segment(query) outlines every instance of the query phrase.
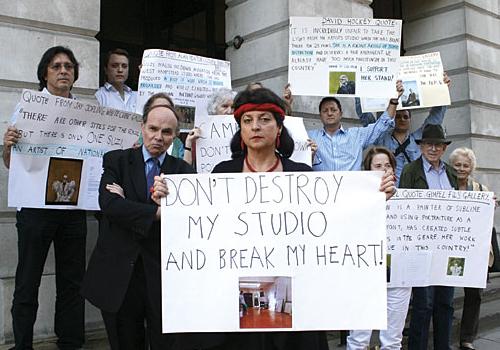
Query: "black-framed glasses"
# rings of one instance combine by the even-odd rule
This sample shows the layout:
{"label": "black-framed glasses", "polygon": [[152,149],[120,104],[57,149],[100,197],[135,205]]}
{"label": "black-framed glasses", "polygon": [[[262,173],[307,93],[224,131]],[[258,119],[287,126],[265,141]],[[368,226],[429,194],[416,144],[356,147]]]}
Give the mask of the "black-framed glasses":
{"label": "black-framed glasses", "polygon": [[443,150],[445,146],[445,144],[443,143],[437,143],[421,142],[421,145],[429,149],[435,148],[433,149],[437,150]]}
{"label": "black-framed glasses", "polygon": [[58,71],[62,69],[63,66],[65,70],[70,71],[68,70],[73,70],[75,66],[73,63],[56,63],[52,65],[50,65],[50,69],[55,70],[53,71]]}

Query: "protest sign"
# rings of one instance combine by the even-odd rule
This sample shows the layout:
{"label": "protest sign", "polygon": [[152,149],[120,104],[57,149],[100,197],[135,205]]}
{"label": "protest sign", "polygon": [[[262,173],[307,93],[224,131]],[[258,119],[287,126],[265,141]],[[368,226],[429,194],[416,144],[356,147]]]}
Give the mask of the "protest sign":
{"label": "protest sign", "polygon": [[[443,81],[443,67],[439,51],[425,54],[412,56],[402,56],[400,59],[400,70],[397,79],[401,79],[405,90],[400,99],[397,109],[409,109],[426,108],[436,106],[445,106],[451,104],[450,96],[448,87]],[[385,111],[388,102],[387,99],[378,99],[362,98],[361,103],[363,112]]]}
{"label": "protest sign", "polygon": [[207,105],[210,95],[220,88],[226,88],[231,89],[230,62],[200,56],[177,52],[157,49],[144,50],[138,88],[138,98],[136,112],[142,114],[143,107],[148,98],[155,93],[164,92],[171,96],[180,115],[179,128],[184,129],[192,129],[195,115],[207,115]]}
{"label": "protest sign", "polygon": [[[378,329],[386,327],[386,288],[385,197],[379,190],[381,174],[374,172],[281,172],[277,173],[248,173],[173,175],[165,178],[170,193],[162,202],[161,210],[162,300],[163,332],[254,331],[357,329]],[[277,319],[288,316],[288,323],[262,325],[258,314],[253,325],[247,325],[245,312],[239,313],[239,290],[260,295],[261,315]],[[371,213],[359,220],[359,213]]]}
{"label": "protest sign", "polygon": [[401,20],[387,19],[357,18],[305,17],[290,17],[289,54],[289,80],[295,95],[323,96],[332,95],[346,95],[365,97],[381,97],[386,98],[395,97],[396,93],[395,84],[399,66],[401,27]]}
{"label": "protest sign", "polygon": [[452,190],[421,190],[399,189],[397,193],[387,204],[387,241],[390,258],[390,287],[439,285],[465,287],[485,288],[494,209],[493,192],[460,191]]}
{"label": "protest sign", "polygon": [[[220,162],[231,159],[230,141],[233,136],[240,128],[232,115],[221,115],[219,116],[196,116],[196,124],[201,130],[201,136],[196,142],[196,167],[198,173],[209,173]],[[303,122],[303,118],[286,116],[284,120],[284,125],[289,132],[295,143],[294,151],[290,159],[296,162],[304,163],[311,166],[312,160],[310,147],[308,144],[308,135]]]}
{"label": "protest sign", "polygon": [[17,113],[15,126],[19,129],[21,136],[19,141],[12,149],[9,176],[8,206],[15,207],[100,210],[97,199],[100,179],[102,171],[102,157],[107,151],[132,147],[139,137],[141,117],[136,114],[29,90],[23,90]]}

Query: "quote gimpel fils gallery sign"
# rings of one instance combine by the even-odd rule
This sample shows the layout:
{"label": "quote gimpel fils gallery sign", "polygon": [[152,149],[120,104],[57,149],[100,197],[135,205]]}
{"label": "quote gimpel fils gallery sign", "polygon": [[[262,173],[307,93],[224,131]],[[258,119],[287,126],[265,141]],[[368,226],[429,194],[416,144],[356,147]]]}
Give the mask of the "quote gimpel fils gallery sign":
{"label": "quote gimpel fils gallery sign", "polygon": [[387,227],[388,263],[390,279],[389,285],[394,287],[439,285],[463,287],[485,288],[494,212],[493,192],[441,190],[398,189],[397,193],[387,204]]}
{"label": "quote gimpel fils gallery sign", "polygon": [[[164,332],[253,331],[240,326],[239,299],[239,281],[243,278],[275,278],[280,281],[290,279],[292,301],[287,301],[286,308],[292,318],[290,328],[259,329],[265,331],[288,330],[366,329],[386,328],[386,287],[385,196],[379,192],[381,174],[374,172],[283,172],[279,173],[245,173],[182,175],[166,176],[169,193],[161,206],[162,238],[162,300]],[[280,301],[274,304],[272,291],[266,294],[271,312],[283,312]],[[359,213],[370,213],[360,221]],[[311,312],[311,310],[331,310],[332,312]],[[363,318],[355,317],[363,313]]]}

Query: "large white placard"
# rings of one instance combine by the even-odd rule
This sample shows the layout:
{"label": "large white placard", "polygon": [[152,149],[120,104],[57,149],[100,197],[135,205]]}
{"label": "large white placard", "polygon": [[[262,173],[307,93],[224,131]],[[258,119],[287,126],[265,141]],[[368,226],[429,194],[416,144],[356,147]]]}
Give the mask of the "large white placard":
{"label": "large white placard", "polygon": [[138,98],[136,112],[142,114],[143,107],[148,98],[155,93],[164,92],[171,96],[180,114],[181,119],[179,124],[180,128],[192,128],[195,115],[206,115],[208,99],[213,92],[220,88],[231,88],[230,62],[190,54],[158,49],[144,50],[138,88]]}
{"label": "large white placard", "polygon": [[485,288],[494,210],[493,192],[398,189],[397,193],[387,204],[388,255],[390,253],[390,286],[418,286],[439,285],[464,287]]}
{"label": "large white placard", "polygon": [[353,96],[390,98],[395,96],[396,92],[395,86],[396,78],[399,68],[401,25],[401,20],[387,19],[357,18],[305,17],[290,17],[289,66],[289,80],[295,95],[325,96],[330,95],[349,95]]}
{"label": "large white placard", "polygon": [[[425,54],[412,56],[402,56],[400,59],[400,70],[397,78],[402,80],[405,91],[401,97],[397,109],[409,109],[426,108],[436,106],[445,106],[451,104],[450,96],[448,87],[443,81],[443,67],[439,51]],[[385,111],[388,102],[387,99],[379,99],[363,98],[361,101],[363,112]]]}
{"label": "large white placard", "polygon": [[[231,159],[230,141],[234,134],[239,130],[239,126],[232,115],[222,115],[218,116],[196,116],[196,124],[201,130],[201,138],[196,141],[196,167],[198,173],[210,173],[215,166],[222,161]],[[311,166],[312,162],[311,150],[308,144],[308,135],[303,122],[303,118],[286,116],[284,120],[284,125],[289,132],[295,143],[294,151],[290,159],[296,162],[304,163]]]}
{"label": "large white placard", "polygon": [[108,150],[130,148],[139,138],[141,117],[136,114],[29,90],[23,90],[15,125],[21,131],[21,140],[12,149],[9,177],[8,206],[16,207],[99,210],[98,198],[98,188],[102,171],[102,157]]}
{"label": "large white placard", "polygon": [[[165,177],[170,193],[162,203],[161,212],[162,298],[163,332],[256,331],[325,330],[338,329],[384,329],[386,325],[386,266],[385,197],[379,190],[381,173],[372,172],[324,172],[284,173],[247,173],[176,175]],[[259,302],[270,312],[283,312],[292,317],[288,328],[247,328],[239,312],[239,287],[251,281],[269,279],[275,279],[274,293],[261,295]],[[360,220],[359,213],[371,213]]]}

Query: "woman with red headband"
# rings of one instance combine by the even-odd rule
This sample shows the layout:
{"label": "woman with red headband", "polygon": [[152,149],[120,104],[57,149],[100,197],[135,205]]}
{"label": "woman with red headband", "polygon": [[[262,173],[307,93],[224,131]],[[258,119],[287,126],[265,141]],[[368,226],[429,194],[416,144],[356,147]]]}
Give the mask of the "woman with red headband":
{"label": "woman with red headband", "polygon": [[[285,104],[282,99],[270,90],[265,88],[241,91],[236,97],[234,103],[234,116],[241,129],[233,137],[231,142],[232,160],[221,162],[213,169],[213,173],[268,172],[312,171],[308,165],[289,160],[294,148],[294,142],[283,123],[285,116]],[[225,333],[184,334],[179,337],[180,349],[208,349],[209,345],[218,350],[226,349],[261,350],[329,350],[325,331],[308,331],[306,332],[261,332]],[[159,203],[160,198],[168,195],[168,189],[161,177],[155,177],[153,199]],[[395,189],[395,177],[391,175],[383,178],[380,190],[386,193],[386,197],[390,197]]]}
{"label": "woman with red headband", "polygon": [[[231,142],[232,160],[221,162],[213,169],[213,173],[300,171],[309,171],[313,170],[307,165],[302,163],[297,163],[289,159],[294,149],[294,142],[283,123],[285,116],[285,104],[283,100],[270,90],[265,88],[260,88],[252,90],[245,90],[237,95],[234,102],[234,117],[241,128],[233,137]],[[268,350],[294,349],[327,350],[328,346],[326,338],[326,332],[261,332],[228,334],[223,348],[229,349]]]}
{"label": "woman with red headband", "polygon": [[234,116],[240,128],[231,141],[232,160],[222,162],[215,167],[213,172],[261,172],[284,171],[311,171],[310,167],[301,163],[296,163],[288,159],[292,154],[294,147],[294,142],[283,123],[285,115],[285,105],[282,99],[270,90],[265,88],[241,92],[236,98],[234,104],[235,109]]}

